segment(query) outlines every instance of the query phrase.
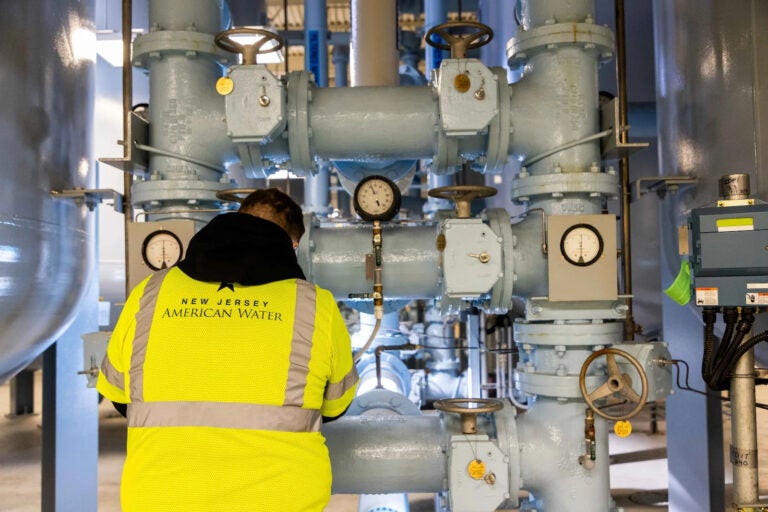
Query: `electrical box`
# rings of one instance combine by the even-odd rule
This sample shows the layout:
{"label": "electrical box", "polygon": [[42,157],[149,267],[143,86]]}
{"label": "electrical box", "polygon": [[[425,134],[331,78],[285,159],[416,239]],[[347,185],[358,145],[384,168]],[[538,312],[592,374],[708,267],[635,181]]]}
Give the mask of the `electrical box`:
{"label": "electrical box", "polygon": [[696,306],[753,306],[768,305],[768,204],[755,204],[751,205],[701,208],[692,210],[690,220],[691,242],[691,265],[694,276],[693,286]]}
{"label": "electrical box", "polygon": [[583,301],[614,300],[618,299],[617,280],[617,250],[616,219],[615,215],[577,215],[555,216],[549,215],[548,220],[547,238],[548,252],[549,301],[553,302],[560,301]]}
{"label": "electrical box", "polygon": [[183,258],[190,240],[195,233],[195,222],[191,220],[169,220],[157,222],[142,222],[129,224],[127,236],[128,249],[127,276],[129,289],[132,289],[153,272],[175,265]]}

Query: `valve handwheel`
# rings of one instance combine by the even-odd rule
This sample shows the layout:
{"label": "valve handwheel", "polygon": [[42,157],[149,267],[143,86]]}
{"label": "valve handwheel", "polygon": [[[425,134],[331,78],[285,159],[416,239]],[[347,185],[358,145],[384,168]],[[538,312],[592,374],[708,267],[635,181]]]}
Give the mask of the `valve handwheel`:
{"label": "valve handwheel", "polygon": [[[627,420],[640,412],[646,403],[649,388],[646,374],[642,367],[635,357],[624,351],[613,348],[606,348],[592,353],[583,363],[579,377],[579,384],[582,396],[590,409],[600,416],[609,420]],[[586,384],[587,371],[593,361],[605,355],[608,372],[607,380],[592,391],[587,391]],[[594,403],[598,400],[612,398],[620,397],[631,403],[636,403],[635,407],[626,414],[616,415],[608,414]],[[639,394],[632,386],[632,380],[629,374],[622,373],[616,361],[617,356],[626,359],[636,369],[641,381],[641,390]]]}
{"label": "valve handwheel", "polygon": [[[491,41],[493,37],[493,30],[488,26],[481,23],[469,21],[451,21],[433,27],[429,29],[425,36],[425,43],[433,47],[444,50],[451,50],[451,59],[460,59],[465,58],[467,50],[475,49],[485,45]],[[431,38],[435,34],[441,37],[446,43],[437,42]],[[458,33],[460,29],[472,31],[468,33]]]}
{"label": "valve handwheel", "polygon": [[[217,46],[226,51],[233,53],[239,53],[243,55],[243,64],[249,65],[256,64],[256,56],[262,54],[278,51],[285,46],[285,42],[283,38],[274,32],[262,29],[247,27],[240,27],[231,29],[218,33],[215,37],[214,41]],[[239,34],[244,35],[254,35],[262,37],[251,44],[243,44],[235,41],[230,36]],[[263,48],[269,41],[276,41],[277,45],[273,47]]]}
{"label": "valve handwheel", "polygon": [[448,186],[440,187],[429,190],[429,196],[442,199],[452,200],[455,204],[457,218],[469,218],[471,214],[470,204],[472,200],[482,198],[493,196],[497,194],[497,189],[486,186],[464,185],[456,185],[454,186]]}
{"label": "valve handwheel", "polygon": [[502,409],[504,406],[503,402],[495,399],[475,398],[455,398],[451,399],[442,399],[434,402],[435,409],[445,412],[460,413],[463,434],[475,434],[477,430],[476,426],[478,414],[494,412]]}

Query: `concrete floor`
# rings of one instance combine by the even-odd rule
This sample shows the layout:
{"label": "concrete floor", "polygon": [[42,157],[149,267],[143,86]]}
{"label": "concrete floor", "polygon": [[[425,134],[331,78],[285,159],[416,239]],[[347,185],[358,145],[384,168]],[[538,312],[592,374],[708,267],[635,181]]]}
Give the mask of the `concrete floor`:
{"label": "concrete floor", "polygon": [[[612,493],[617,505],[624,508],[624,512],[643,512],[667,510],[664,499],[666,493],[667,477],[663,409],[659,412],[658,433],[650,434],[649,414],[647,408],[633,423],[633,434],[624,440],[611,435],[610,448],[612,460],[611,475]],[[0,512],[39,512],[40,506],[41,415],[37,414],[20,417],[8,417],[10,389],[7,383],[0,387]],[[99,405],[99,466],[98,485],[99,512],[119,512],[119,484],[125,446],[125,420],[114,411],[109,403]],[[346,495],[334,495],[326,512],[357,512],[358,496]],[[410,495],[411,512],[434,512],[431,495]],[[758,410],[759,438],[768,443],[768,411]],[[760,451],[761,482],[768,482],[768,448]],[[40,372],[36,372],[36,396],[35,411],[41,411],[40,391],[41,387]],[[768,391],[762,386],[759,401],[768,402]],[[725,413],[725,422],[729,419]]]}

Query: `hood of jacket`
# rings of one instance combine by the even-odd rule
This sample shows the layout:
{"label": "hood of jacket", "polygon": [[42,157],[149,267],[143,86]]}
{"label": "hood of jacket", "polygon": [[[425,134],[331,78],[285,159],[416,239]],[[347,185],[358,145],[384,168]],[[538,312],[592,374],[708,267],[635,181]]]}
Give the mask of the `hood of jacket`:
{"label": "hood of jacket", "polygon": [[305,279],[304,273],[298,264],[291,238],[281,227],[270,221],[248,214],[238,212],[223,214],[215,217],[191,239],[185,257],[177,266],[192,279],[208,282],[235,283],[247,286],[258,285],[291,278]]}

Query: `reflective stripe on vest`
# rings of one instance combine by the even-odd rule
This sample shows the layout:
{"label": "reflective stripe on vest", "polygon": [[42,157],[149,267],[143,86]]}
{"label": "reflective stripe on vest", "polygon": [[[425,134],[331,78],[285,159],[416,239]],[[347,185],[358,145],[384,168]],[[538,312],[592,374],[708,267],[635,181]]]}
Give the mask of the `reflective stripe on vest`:
{"label": "reflective stripe on vest", "polygon": [[130,394],[132,402],[143,402],[144,396],[143,382],[144,378],[144,364],[152,321],[161,285],[169,269],[155,272],[148,280],[139,303],[139,309],[136,314],[135,332],[132,349],[130,376]]}
{"label": "reflective stripe on vest", "polygon": [[304,402],[304,393],[309,373],[309,366],[311,355],[316,306],[316,289],[314,285],[302,280],[296,280],[296,304],[294,316],[294,324],[288,372],[285,390],[284,405],[302,407]]}
{"label": "reflective stripe on vest", "polygon": [[324,394],[324,400],[336,400],[343,397],[344,393],[352,387],[358,382],[359,378],[356,366],[353,366],[349,373],[339,382],[335,383],[327,383]]}
{"label": "reflective stripe on vest", "polygon": [[105,357],[100,370],[101,372],[109,383],[122,391],[125,391],[124,387],[125,387],[124,373],[119,371],[114,367],[109,359],[109,357]]}
{"label": "reflective stripe on vest", "polygon": [[309,372],[316,306],[316,287],[303,280],[296,280],[296,299],[289,365],[283,406],[238,403],[204,402],[144,402],[144,366],[151,327],[161,285],[169,269],[157,272],[151,276],[145,287],[137,313],[130,372],[131,379],[130,388],[129,426],[204,426],[300,432],[319,432],[321,414],[319,410],[302,409],[304,394]]}
{"label": "reflective stripe on vest", "polygon": [[319,432],[322,421],[320,411],[288,406],[276,406],[242,403],[198,402],[140,402],[129,404],[127,413],[128,427],[205,427],[262,430],[290,432]]}

